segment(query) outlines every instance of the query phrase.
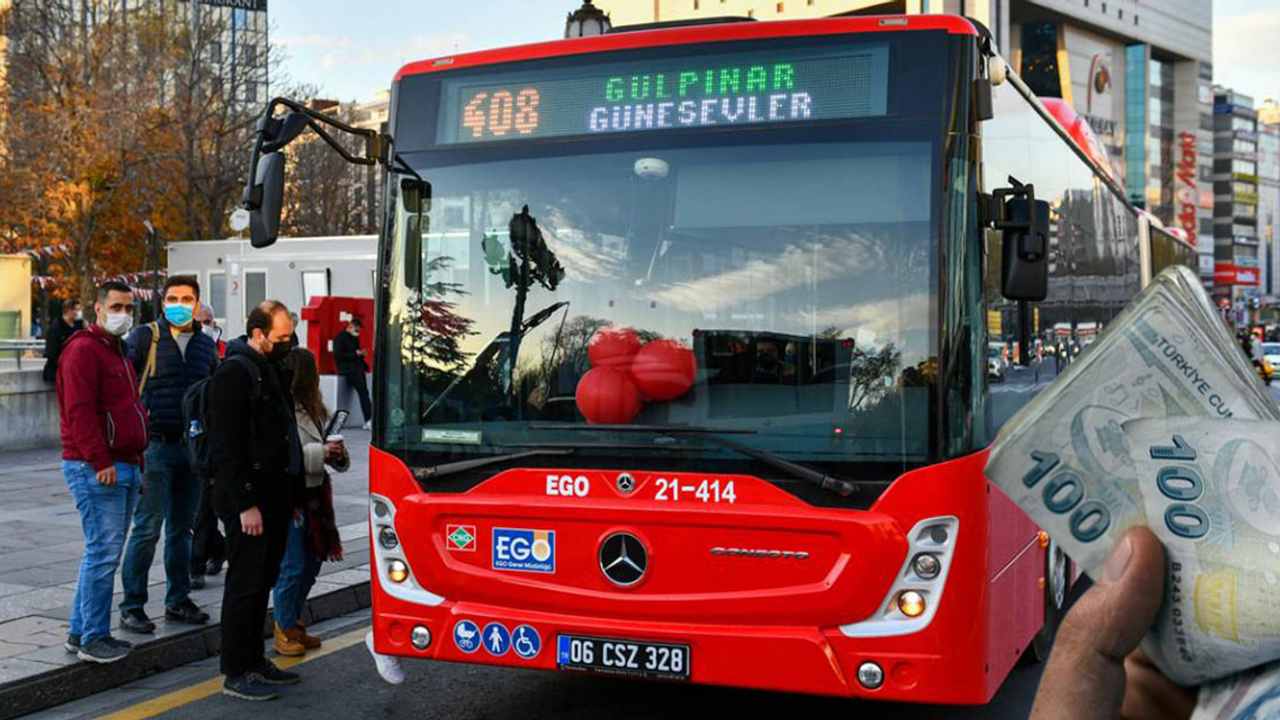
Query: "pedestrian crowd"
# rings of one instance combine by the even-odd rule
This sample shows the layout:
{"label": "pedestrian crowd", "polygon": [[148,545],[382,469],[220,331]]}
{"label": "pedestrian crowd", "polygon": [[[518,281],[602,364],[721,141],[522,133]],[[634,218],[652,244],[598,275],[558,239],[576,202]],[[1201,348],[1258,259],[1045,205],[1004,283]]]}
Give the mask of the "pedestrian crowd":
{"label": "pedestrian crowd", "polygon": [[[299,675],[279,668],[266,657],[263,638],[270,594],[274,587],[274,648],[279,655],[296,656],[320,645],[321,640],[307,633],[302,611],[323,562],[341,560],[343,552],[337,528],[329,470],[347,471],[351,460],[335,418],[322,400],[316,355],[296,345],[295,318],[282,303],[267,300],[249,311],[243,337],[225,340],[194,276],[173,276],[163,286],[161,311],[153,322],[133,328],[134,296],[128,285],[109,281],[98,290],[92,323],[86,325],[79,301],[68,300],[47,334],[45,379],[57,385],[64,475],[80,517],[85,544],[65,647],[84,661],[107,664],[128,657],[132,644],[111,634],[114,577],[119,567],[124,594],[118,606],[120,629],[131,634],[154,634],[157,622],[147,615],[149,572],[162,536],[165,622],[204,626],[211,616],[191,599],[191,590],[205,587],[207,576],[227,571],[221,608],[221,665],[224,693],[251,701],[274,698],[277,685],[297,683]],[[368,371],[358,344],[359,318],[333,342],[341,370],[357,391],[367,428],[371,410],[363,375]]]}

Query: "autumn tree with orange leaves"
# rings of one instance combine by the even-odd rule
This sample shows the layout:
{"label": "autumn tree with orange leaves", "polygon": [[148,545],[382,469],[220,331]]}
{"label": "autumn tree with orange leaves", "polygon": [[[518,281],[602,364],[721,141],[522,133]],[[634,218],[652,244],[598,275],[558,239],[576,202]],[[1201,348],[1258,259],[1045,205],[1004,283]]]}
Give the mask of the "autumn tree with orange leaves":
{"label": "autumn tree with orange leaves", "polygon": [[48,273],[61,279],[59,295],[78,297],[90,308],[98,279],[141,270],[147,262],[144,220],[149,220],[167,240],[225,236],[225,219],[238,198],[257,108],[227,103],[210,48],[222,31],[213,20],[190,24],[185,13],[160,14],[155,8],[117,0],[15,0],[0,22],[9,40],[7,86],[0,88],[0,128],[0,252],[67,245],[51,262]]}

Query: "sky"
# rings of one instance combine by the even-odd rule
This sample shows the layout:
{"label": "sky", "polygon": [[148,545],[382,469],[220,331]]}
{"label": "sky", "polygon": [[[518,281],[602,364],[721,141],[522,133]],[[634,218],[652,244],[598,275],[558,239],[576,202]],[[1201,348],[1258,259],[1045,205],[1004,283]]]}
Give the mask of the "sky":
{"label": "sky", "polygon": [[[285,50],[284,72],[289,81],[320,88],[318,95],[343,101],[372,99],[375,92],[388,87],[396,70],[407,62],[475,50],[561,38],[566,14],[578,6],[578,0],[368,0],[356,2],[333,0],[274,0],[269,4],[272,40]],[[1258,103],[1267,96],[1280,98],[1280,0],[1214,0],[1214,60],[1215,82],[1254,96]]]}

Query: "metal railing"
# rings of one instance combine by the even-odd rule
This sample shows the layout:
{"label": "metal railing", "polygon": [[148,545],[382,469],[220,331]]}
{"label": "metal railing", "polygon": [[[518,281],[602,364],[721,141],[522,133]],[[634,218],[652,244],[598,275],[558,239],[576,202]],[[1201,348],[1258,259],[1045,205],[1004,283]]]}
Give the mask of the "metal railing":
{"label": "metal railing", "polygon": [[37,354],[30,359],[37,360],[42,360],[45,343],[42,339],[26,338],[24,339],[0,339],[0,357],[9,354],[16,358],[18,370],[22,369],[22,362],[24,355],[29,352]]}

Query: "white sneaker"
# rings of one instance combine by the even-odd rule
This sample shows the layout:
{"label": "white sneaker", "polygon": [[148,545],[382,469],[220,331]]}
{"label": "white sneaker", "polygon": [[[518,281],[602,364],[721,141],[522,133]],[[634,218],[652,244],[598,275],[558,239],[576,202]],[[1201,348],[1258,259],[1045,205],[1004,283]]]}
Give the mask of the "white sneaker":
{"label": "white sneaker", "polygon": [[363,431],[364,430],[371,430],[372,428],[372,422],[371,420],[367,420],[362,426]]}
{"label": "white sneaker", "polygon": [[374,649],[374,641],[373,632],[366,633],[365,645],[375,661],[376,668],[382,679],[388,683],[397,685],[404,683],[405,675],[397,657],[378,654]]}

